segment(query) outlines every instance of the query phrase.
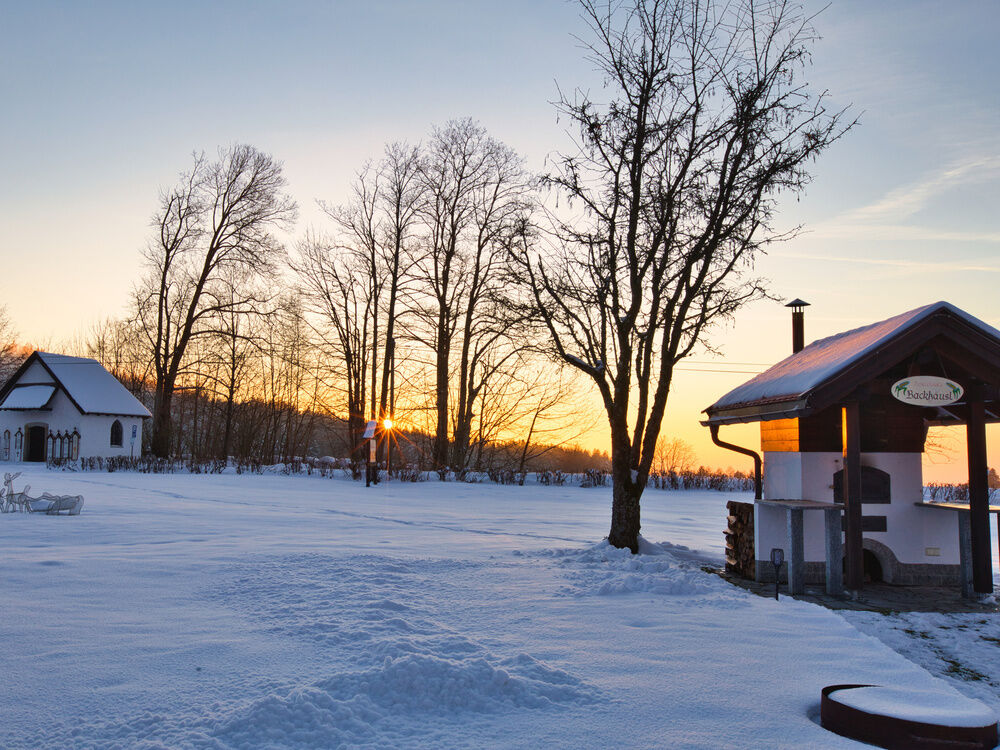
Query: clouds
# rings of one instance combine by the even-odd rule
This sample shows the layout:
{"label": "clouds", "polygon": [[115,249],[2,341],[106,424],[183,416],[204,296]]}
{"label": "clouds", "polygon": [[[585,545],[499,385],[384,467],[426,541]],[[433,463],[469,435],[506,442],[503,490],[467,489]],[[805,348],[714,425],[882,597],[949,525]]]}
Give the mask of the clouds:
{"label": "clouds", "polygon": [[926,207],[935,198],[950,190],[968,184],[1000,182],[1000,156],[987,155],[972,158],[949,166],[913,184],[901,186],[891,191],[879,201],[848,213],[842,220],[851,223],[879,224],[906,220]]}
{"label": "clouds", "polygon": [[812,253],[792,253],[776,252],[770,254],[774,257],[826,262],[841,262],[904,269],[912,272],[933,273],[1000,273],[1000,263],[996,263],[969,261],[940,261],[924,260],[919,257],[895,258],[880,258],[827,255]]}
{"label": "clouds", "polygon": [[[854,239],[872,241],[929,241],[943,243],[1000,243],[1000,231],[980,231],[964,227],[956,229],[939,226],[922,226],[909,223],[915,216],[962,189],[974,187],[986,195],[1000,195],[1000,156],[990,153],[955,161],[913,182],[895,187],[873,203],[847,211],[814,225],[809,233],[815,239]],[[938,212],[934,217],[935,224],[947,222],[948,216]],[[968,270],[982,270],[977,267]]]}

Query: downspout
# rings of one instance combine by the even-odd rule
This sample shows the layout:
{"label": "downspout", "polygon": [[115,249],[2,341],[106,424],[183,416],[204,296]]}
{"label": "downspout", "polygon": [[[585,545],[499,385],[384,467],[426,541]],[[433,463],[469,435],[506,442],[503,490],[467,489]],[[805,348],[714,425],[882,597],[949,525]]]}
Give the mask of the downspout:
{"label": "downspout", "polygon": [[760,455],[756,452],[750,449],[741,447],[734,444],[723,441],[719,438],[719,424],[710,424],[709,426],[713,443],[722,448],[730,450],[753,458],[755,469],[754,486],[755,500],[762,500],[762,461]]}

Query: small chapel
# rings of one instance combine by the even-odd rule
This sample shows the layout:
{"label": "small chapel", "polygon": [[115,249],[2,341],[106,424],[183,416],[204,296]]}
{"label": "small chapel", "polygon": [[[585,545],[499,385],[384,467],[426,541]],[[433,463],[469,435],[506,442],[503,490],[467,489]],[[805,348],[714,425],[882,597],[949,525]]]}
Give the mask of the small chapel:
{"label": "small chapel", "polygon": [[35,462],[74,460],[85,457],[140,456],[142,452],[142,420],[152,417],[149,410],[95,359],[34,351],[0,390],[0,461]]}

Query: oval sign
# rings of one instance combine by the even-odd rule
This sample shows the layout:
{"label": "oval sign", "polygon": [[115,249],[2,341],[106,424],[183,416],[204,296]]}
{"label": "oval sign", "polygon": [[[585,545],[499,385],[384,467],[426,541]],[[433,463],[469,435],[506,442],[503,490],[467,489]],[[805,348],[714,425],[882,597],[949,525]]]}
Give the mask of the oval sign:
{"label": "oval sign", "polygon": [[963,387],[955,382],[937,376],[914,376],[900,380],[892,385],[892,395],[897,399],[905,403],[922,406],[936,406],[952,404],[958,402],[964,393]]}

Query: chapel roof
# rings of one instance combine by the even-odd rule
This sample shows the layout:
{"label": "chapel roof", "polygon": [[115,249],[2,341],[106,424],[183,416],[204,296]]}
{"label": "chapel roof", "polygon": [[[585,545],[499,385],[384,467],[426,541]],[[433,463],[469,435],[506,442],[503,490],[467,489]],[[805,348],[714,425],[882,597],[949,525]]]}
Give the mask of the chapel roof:
{"label": "chapel roof", "polygon": [[94,359],[35,351],[0,390],[0,409],[35,409],[44,407],[45,403],[35,403],[43,398],[47,404],[53,393],[38,386],[43,384],[22,382],[22,377],[34,362],[39,362],[52,378],[64,391],[81,413],[139,417],[150,417],[151,413],[118,379]]}

